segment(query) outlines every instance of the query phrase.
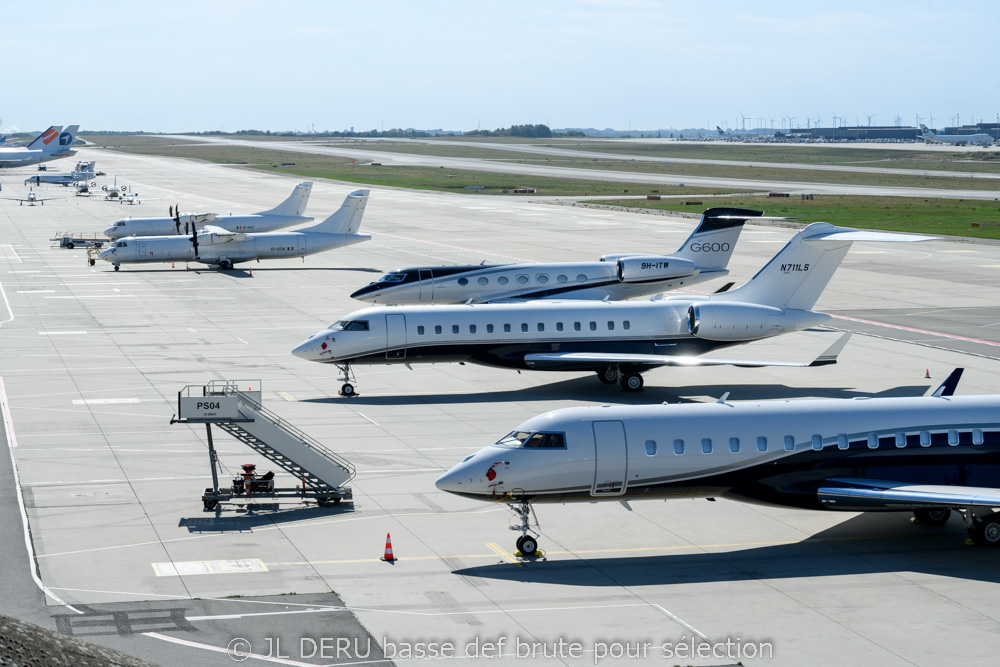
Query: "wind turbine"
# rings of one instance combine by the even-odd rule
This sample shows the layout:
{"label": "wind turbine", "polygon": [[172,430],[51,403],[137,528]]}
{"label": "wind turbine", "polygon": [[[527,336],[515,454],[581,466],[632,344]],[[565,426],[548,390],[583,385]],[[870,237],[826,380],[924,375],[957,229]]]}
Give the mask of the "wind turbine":
{"label": "wind turbine", "polygon": [[817,128],[821,126],[821,118],[819,114],[818,113],[815,119],[815,123],[814,127],[818,127]]}
{"label": "wind turbine", "polygon": [[877,115],[875,114],[865,114],[868,120],[868,127],[871,127],[872,123],[872,119]]}
{"label": "wind turbine", "polygon": [[902,120],[900,116],[898,111],[897,110],[897,115],[893,124],[897,127],[901,127]]}
{"label": "wind turbine", "polygon": [[934,118],[932,113],[930,113],[929,116],[929,127],[933,128],[934,126]]}
{"label": "wind turbine", "polygon": [[792,125],[793,121],[798,117],[794,117],[786,115],[787,119],[788,117],[789,125],[789,131],[793,130],[792,129]]}
{"label": "wind turbine", "polygon": [[745,123],[746,119],[746,118],[742,113],[740,110],[739,114],[741,121],[741,131],[745,133],[746,129]]}
{"label": "wind turbine", "polygon": [[921,124],[922,118],[919,114],[915,114],[916,120],[916,124],[918,128]]}

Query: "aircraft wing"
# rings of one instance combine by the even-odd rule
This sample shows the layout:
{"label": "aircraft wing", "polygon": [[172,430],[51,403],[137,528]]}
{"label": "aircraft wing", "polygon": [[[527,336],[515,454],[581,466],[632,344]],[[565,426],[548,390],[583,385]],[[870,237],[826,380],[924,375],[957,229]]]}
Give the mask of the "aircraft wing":
{"label": "aircraft wing", "polygon": [[217,226],[211,225],[204,225],[199,231],[199,233],[212,234],[216,236],[219,240],[224,242],[237,241],[242,241],[246,239],[246,234],[238,232],[233,232]]}
{"label": "aircraft wing", "polygon": [[711,358],[695,356],[591,352],[565,352],[533,353],[525,355],[524,359],[529,366],[537,368],[564,366],[568,367],[577,366],[589,368],[596,365],[621,364],[654,367],[666,366],[685,367],[730,365],[740,367],[760,367],[773,366],[796,367],[814,367],[835,364],[838,356],[850,338],[851,333],[846,333],[812,362],[758,361]]}
{"label": "aircraft wing", "polygon": [[879,480],[844,478],[828,479],[825,484],[816,490],[820,501],[833,506],[898,507],[902,509],[917,506],[965,507],[973,506],[988,507],[1000,507],[1000,489],[984,487],[973,487],[949,485],[925,485]]}

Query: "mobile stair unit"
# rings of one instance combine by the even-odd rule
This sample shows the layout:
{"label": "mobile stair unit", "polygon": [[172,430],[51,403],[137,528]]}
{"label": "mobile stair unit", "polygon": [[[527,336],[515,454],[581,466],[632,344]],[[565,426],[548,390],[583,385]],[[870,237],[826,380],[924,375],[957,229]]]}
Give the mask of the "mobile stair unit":
{"label": "mobile stair unit", "polygon": [[[205,489],[202,499],[206,510],[213,510],[222,502],[255,496],[313,498],[322,506],[352,499],[352,489],[345,485],[355,476],[355,468],[350,462],[262,406],[261,381],[212,381],[205,385],[187,385],[178,394],[178,412],[171,420],[171,424],[205,424],[206,428],[213,487]],[[302,486],[275,489],[273,475],[257,476],[253,465],[245,465],[243,474],[236,476],[231,487],[220,488],[218,478],[218,457],[214,446],[211,428],[213,424],[238,440],[300,481]]]}

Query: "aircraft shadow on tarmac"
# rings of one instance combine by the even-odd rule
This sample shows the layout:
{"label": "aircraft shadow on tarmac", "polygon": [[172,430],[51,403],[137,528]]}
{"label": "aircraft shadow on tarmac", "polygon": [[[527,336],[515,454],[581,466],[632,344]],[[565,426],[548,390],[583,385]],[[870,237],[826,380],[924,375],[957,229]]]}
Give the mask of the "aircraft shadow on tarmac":
{"label": "aircraft shadow on tarmac", "polygon": [[[912,572],[1000,584],[1000,551],[964,545],[966,533],[960,519],[955,515],[944,527],[910,525],[881,516],[862,514],[800,542],[741,549],[736,545],[719,545],[711,552],[663,554],[654,556],[592,557],[584,553],[567,560],[538,558],[522,561],[520,567],[504,563],[454,570],[453,574],[490,579],[584,587],[663,585]],[[706,547],[690,547],[699,551]]]}
{"label": "aircraft shadow on tarmac", "polygon": [[767,400],[805,398],[820,395],[825,398],[886,397],[913,397],[925,395],[930,386],[902,386],[875,393],[862,392],[849,388],[837,388],[809,389],[778,384],[750,384],[688,385],[682,388],[647,386],[641,393],[622,392],[615,386],[599,385],[595,378],[587,376],[517,390],[474,393],[421,394],[412,395],[376,396],[358,395],[349,399],[341,397],[302,399],[302,402],[337,404],[347,400],[360,405],[394,405],[432,403],[451,404],[489,403],[509,401],[524,402],[562,400],[579,400],[603,404],[630,405],[639,404],[697,402],[687,396],[718,397],[729,391],[731,400]]}
{"label": "aircraft shadow on tarmac", "polygon": [[258,503],[249,505],[221,505],[215,510],[196,517],[180,518],[179,527],[188,529],[189,533],[219,533],[251,531],[256,528],[297,521],[322,519],[348,514],[354,511],[353,505],[349,503],[326,507],[308,506],[281,507],[280,503]]}

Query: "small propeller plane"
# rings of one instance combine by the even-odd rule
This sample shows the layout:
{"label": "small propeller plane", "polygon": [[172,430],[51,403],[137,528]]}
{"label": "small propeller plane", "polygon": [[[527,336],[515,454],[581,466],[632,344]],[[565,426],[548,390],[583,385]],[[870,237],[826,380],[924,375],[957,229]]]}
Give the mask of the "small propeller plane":
{"label": "small propeller plane", "polygon": [[4,199],[21,202],[19,203],[23,206],[25,202],[30,206],[34,206],[35,204],[44,205],[44,202],[58,198],[53,197],[47,198],[39,198],[32,188],[25,198],[8,197],[4,197]]}

